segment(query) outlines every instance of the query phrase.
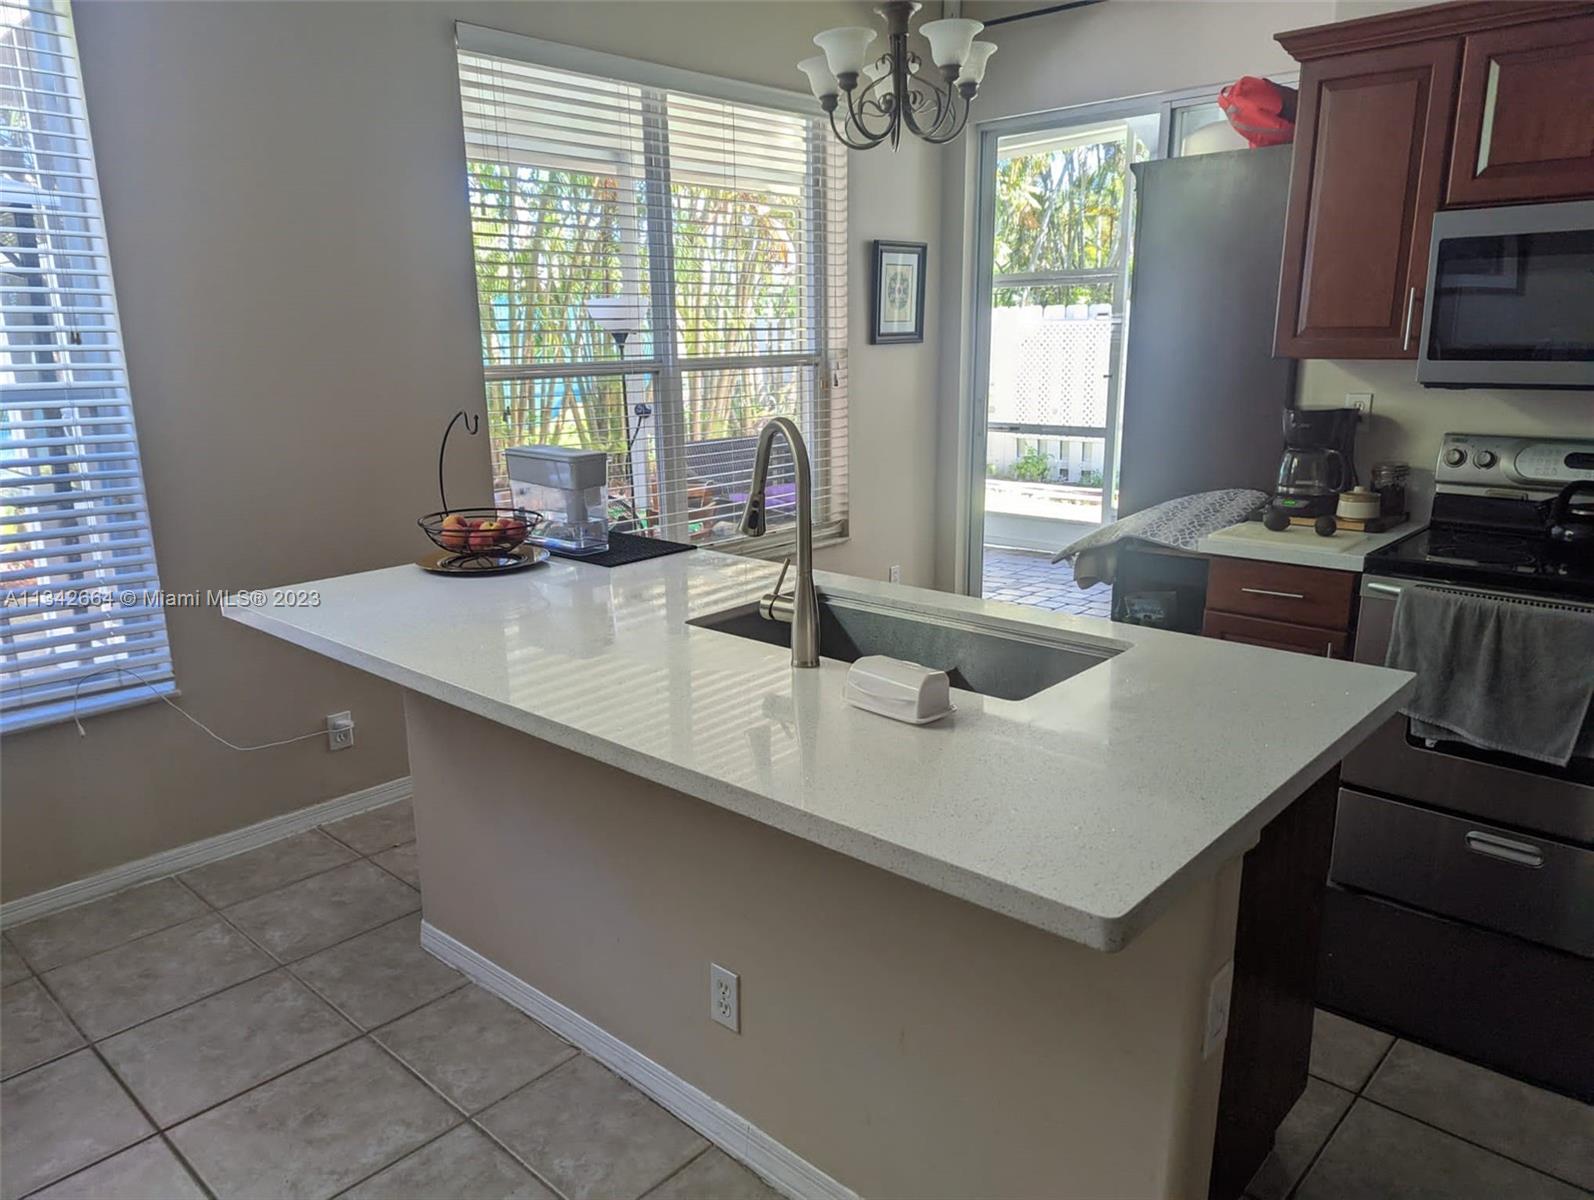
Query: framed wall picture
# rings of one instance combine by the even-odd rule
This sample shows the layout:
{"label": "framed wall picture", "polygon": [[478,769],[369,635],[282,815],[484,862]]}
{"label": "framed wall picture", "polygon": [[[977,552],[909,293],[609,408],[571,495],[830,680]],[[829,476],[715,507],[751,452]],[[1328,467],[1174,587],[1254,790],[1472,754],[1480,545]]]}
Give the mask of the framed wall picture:
{"label": "framed wall picture", "polygon": [[873,245],[870,340],[872,344],[915,343],[924,341],[925,286],[927,243],[874,240]]}

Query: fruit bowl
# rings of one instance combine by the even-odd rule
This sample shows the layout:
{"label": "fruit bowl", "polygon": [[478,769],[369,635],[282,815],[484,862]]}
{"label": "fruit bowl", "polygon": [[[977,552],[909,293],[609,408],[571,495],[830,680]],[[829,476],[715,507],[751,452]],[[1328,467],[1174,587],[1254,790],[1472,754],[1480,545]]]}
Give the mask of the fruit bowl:
{"label": "fruit bowl", "polygon": [[435,545],[461,559],[502,557],[523,543],[530,532],[544,521],[540,513],[517,507],[480,507],[442,510],[422,516],[417,523]]}

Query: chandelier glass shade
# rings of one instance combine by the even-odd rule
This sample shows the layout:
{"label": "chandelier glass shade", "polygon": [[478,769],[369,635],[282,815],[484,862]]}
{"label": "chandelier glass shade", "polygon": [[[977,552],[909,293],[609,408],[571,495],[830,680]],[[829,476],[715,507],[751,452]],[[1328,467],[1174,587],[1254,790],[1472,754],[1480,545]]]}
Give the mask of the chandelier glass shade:
{"label": "chandelier glass shade", "polygon": [[929,44],[931,67],[908,45],[910,21],[921,5],[909,0],[891,0],[877,10],[888,25],[885,50],[874,53],[875,30],[861,26],[830,28],[812,39],[823,52],[799,63],[837,138],[852,149],[869,149],[887,142],[896,148],[904,130],[926,141],[940,145],[955,139],[966,124],[995,45],[974,40],[984,27],[979,21],[953,18],[925,22],[918,31]]}

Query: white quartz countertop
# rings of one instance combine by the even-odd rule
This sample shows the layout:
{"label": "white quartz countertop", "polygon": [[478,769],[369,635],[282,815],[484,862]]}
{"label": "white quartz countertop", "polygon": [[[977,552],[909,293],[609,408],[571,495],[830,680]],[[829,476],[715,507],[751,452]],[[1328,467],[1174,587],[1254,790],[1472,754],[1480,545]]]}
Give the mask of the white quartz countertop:
{"label": "white quartz countertop", "polygon": [[1310,527],[1293,525],[1282,531],[1270,531],[1260,522],[1243,522],[1203,537],[1196,546],[1199,553],[1261,560],[1296,565],[1361,572],[1367,555],[1423,528],[1420,522],[1409,521],[1382,533],[1366,533],[1342,529],[1325,539]]}
{"label": "white quartz countertop", "polygon": [[1039,638],[1120,648],[1122,652],[1021,702],[953,690],[957,713],[934,725],[911,726],[848,706],[841,699],[847,665],[827,659],[815,670],[792,670],[787,649],[688,625],[687,620],[753,601],[775,582],[771,563],[700,550],[610,569],[563,560],[499,578],[449,579],[407,565],[267,591],[264,602],[227,606],[227,617],[425,695],[685,792],[799,837],[1102,951],[1124,947],[1177,893],[1248,849],[1266,823],[1391,713],[1413,678],[1405,673],[823,573],[816,576],[822,594],[858,598]]}

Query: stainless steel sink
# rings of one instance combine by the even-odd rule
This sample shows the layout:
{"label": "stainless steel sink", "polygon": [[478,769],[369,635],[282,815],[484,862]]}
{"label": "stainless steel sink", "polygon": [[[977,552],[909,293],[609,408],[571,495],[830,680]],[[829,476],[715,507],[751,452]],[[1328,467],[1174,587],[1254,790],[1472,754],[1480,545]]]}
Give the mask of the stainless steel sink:
{"label": "stainless steel sink", "polygon": [[[820,656],[849,663],[868,655],[886,655],[948,672],[953,687],[1007,700],[1022,700],[1094,666],[1121,652],[1119,647],[1050,640],[987,627],[952,616],[931,616],[823,594],[818,601]],[[791,624],[765,619],[752,604],[707,615],[688,624],[781,647],[790,647]]]}

